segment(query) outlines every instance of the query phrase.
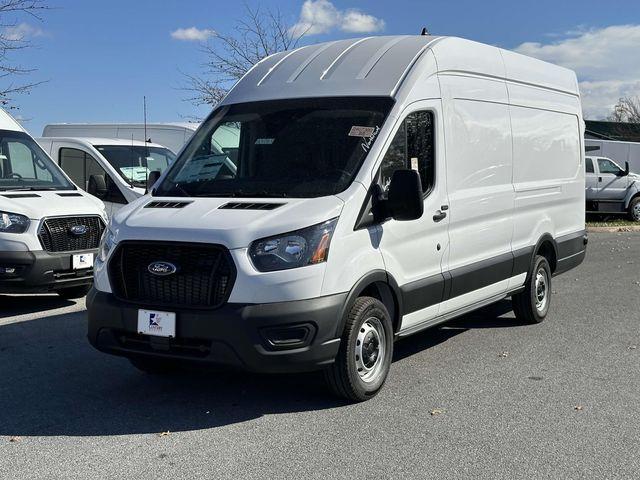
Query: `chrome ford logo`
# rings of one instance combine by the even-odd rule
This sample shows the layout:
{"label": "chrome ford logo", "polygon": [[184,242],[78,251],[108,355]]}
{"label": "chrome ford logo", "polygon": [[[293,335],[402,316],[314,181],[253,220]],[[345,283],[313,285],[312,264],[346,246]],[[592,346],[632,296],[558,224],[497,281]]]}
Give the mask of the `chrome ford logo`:
{"label": "chrome ford logo", "polygon": [[89,227],[85,225],[74,225],[69,227],[69,232],[74,235],[77,236],[81,236],[85,234],[89,231]]}
{"label": "chrome ford logo", "polygon": [[161,261],[157,261],[152,263],[148,265],[148,270],[151,274],[159,276],[166,276],[171,275],[177,272],[177,266],[169,262]]}

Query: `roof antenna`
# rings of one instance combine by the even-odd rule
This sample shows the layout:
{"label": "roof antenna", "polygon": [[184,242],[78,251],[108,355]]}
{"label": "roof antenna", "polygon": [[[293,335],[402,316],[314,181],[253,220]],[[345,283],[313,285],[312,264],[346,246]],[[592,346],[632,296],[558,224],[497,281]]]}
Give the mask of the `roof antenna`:
{"label": "roof antenna", "polygon": [[430,33],[427,28],[428,27],[423,27],[421,32],[421,36],[426,36],[430,35]]}

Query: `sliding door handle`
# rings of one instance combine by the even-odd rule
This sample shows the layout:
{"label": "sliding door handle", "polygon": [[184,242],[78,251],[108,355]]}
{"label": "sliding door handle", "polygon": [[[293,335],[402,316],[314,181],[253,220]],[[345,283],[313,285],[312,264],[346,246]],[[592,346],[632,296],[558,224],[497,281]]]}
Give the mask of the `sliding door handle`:
{"label": "sliding door handle", "polygon": [[435,222],[439,222],[445,218],[446,218],[447,214],[446,212],[440,210],[439,209],[433,217],[433,221]]}

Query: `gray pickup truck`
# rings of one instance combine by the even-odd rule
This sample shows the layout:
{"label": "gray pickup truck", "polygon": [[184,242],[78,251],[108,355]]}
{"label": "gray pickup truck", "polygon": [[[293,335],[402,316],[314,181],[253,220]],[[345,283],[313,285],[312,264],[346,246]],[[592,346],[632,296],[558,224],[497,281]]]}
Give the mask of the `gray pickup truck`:
{"label": "gray pickup truck", "polygon": [[621,168],[618,164],[609,158],[598,156],[585,156],[586,208],[587,212],[592,213],[621,214],[627,214],[631,220],[640,222],[640,175],[629,172],[629,163],[625,161],[625,169]]}

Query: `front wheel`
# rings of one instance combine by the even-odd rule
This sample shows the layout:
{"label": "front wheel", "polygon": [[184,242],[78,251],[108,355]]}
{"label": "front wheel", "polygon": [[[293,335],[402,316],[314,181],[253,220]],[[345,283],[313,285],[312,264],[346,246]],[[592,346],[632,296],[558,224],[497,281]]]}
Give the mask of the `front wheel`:
{"label": "front wheel", "polygon": [[539,255],[535,257],[533,268],[526,281],[524,291],[513,296],[512,301],[513,308],[516,318],[527,323],[539,323],[543,321],[547,314],[549,309],[551,297],[551,270],[548,262],[545,257]]}
{"label": "front wheel", "polygon": [[350,311],[347,319],[338,354],[333,365],[325,369],[325,377],[330,388],[338,395],[352,401],[364,401],[376,395],[384,384],[390,369],[393,352],[393,330],[389,313],[382,302],[372,297],[360,297],[356,301]]}
{"label": "front wheel", "polygon": [[628,214],[629,212],[629,218],[631,221],[640,222],[640,196],[633,199],[632,199],[629,205]]}

